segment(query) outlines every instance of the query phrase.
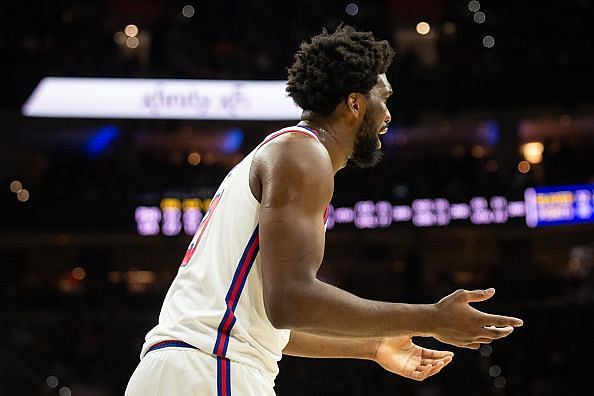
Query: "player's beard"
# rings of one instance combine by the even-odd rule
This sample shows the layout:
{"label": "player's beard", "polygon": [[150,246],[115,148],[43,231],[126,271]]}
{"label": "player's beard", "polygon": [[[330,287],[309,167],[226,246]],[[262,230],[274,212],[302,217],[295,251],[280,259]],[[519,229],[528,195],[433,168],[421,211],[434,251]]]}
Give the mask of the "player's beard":
{"label": "player's beard", "polygon": [[372,167],[378,163],[384,155],[378,146],[378,130],[374,127],[369,111],[365,113],[363,121],[355,139],[353,151],[351,158],[358,167],[365,168]]}

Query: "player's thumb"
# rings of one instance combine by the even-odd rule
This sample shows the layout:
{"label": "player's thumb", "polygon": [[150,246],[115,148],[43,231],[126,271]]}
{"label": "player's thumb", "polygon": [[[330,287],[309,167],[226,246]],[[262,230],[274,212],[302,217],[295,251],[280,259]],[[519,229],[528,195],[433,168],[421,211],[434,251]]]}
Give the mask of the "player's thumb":
{"label": "player's thumb", "polygon": [[485,290],[480,290],[466,291],[462,296],[465,301],[469,303],[472,302],[479,302],[487,300],[491,298],[495,293],[495,289],[494,288],[490,288]]}

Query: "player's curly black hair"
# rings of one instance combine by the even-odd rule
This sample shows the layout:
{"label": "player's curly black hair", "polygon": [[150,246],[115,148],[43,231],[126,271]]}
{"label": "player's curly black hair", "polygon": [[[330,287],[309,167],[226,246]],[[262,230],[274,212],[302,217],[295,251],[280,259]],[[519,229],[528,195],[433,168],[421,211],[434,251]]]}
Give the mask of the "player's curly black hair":
{"label": "player's curly black hair", "polygon": [[386,72],[392,61],[394,52],[387,41],[377,41],[371,32],[360,32],[349,26],[341,24],[333,34],[324,29],[322,33],[312,38],[310,43],[303,42],[295,56],[294,64],[288,69],[288,84],[286,90],[293,99],[302,109],[312,111],[317,114],[323,116],[331,114],[339,103],[351,93],[355,92],[367,95],[371,89],[377,82],[377,76]]}

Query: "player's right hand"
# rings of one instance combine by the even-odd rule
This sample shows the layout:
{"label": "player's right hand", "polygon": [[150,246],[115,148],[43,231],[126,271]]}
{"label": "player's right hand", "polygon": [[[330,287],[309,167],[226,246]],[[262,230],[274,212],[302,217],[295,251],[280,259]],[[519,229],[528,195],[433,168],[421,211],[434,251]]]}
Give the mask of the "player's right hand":
{"label": "player's right hand", "polygon": [[480,302],[490,299],[495,293],[495,288],[485,290],[458,290],[442,299],[434,305],[436,318],[431,335],[440,341],[455,346],[474,349],[478,349],[481,344],[487,344],[493,341],[508,336],[515,328],[523,325],[523,321],[518,318],[488,314],[471,307],[468,303]]}

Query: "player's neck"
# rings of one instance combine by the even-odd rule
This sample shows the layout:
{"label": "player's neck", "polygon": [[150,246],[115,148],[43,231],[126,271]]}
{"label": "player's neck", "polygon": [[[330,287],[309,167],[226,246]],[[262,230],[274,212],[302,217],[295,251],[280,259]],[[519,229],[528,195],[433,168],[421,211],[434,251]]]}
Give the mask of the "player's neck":
{"label": "player's neck", "polygon": [[344,138],[349,136],[344,133],[345,128],[336,120],[334,120],[330,117],[315,117],[311,112],[304,112],[301,122],[297,125],[305,126],[317,131],[319,140],[329,153],[335,175],[341,169],[345,167],[349,157],[351,155],[354,142]]}

